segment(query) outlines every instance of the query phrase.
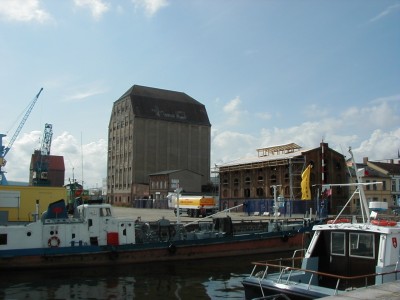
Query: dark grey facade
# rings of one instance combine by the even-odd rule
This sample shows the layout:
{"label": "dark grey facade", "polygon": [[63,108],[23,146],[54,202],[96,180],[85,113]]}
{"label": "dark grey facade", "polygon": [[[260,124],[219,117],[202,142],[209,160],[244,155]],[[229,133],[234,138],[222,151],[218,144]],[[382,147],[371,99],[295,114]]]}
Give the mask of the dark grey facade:
{"label": "dark grey facade", "polygon": [[172,170],[170,171],[166,171],[155,173],[149,175],[149,188],[150,198],[158,200],[161,199],[166,199],[168,193],[173,192],[177,189],[176,181],[179,182],[179,187],[182,188],[182,193],[191,194],[196,194],[201,193],[201,183],[202,175],[192,172],[188,170]]}
{"label": "dark grey facade", "polygon": [[149,196],[149,174],[160,172],[167,170],[186,169],[201,175],[201,184],[206,185],[210,179],[210,137],[211,127],[205,106],[185,93],[142,86],[134,85],[114,103],[109,123],[108,142],[107,198],[110,203],[130,203],[133,199]]}

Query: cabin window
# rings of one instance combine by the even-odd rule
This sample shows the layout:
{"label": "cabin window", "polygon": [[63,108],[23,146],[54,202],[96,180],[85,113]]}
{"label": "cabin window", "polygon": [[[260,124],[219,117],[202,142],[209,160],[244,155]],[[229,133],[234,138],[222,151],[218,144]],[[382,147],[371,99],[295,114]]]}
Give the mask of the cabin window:
{"label": "cabin window", "polygon": [[350,233],[350,251],[349,249],[350,256],[362,257],[369,258],[374,258],[374,236],[373,234],[363,233]]}
{"label": "cabin window", "polygon": [[100,208],[100,216],[111,216],[111,212],[110,208],[102,207],[104,208]]}
{"label": "cabin window", "polygon": [[7,245],[7,234],[0,234],[0,245]]}
{"label": "cabin window", "polygon": [[331,235],[331,254],[335,255],[339,255],[344,256],[345,254],[345,233],[341,232],[332,232]]}

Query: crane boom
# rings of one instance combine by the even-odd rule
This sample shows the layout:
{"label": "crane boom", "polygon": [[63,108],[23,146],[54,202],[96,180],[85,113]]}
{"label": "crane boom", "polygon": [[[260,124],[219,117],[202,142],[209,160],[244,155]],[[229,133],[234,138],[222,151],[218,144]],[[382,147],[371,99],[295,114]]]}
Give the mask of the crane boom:
{"label": "crane boom", "polygon": [[5,147],[3,157],[3,159],[11,148],[13,144],[18,136],[31,112],[43,89],[44,88],[41,88],[37,95],[34,98],[31,102],[23,118],[14,134],[9,143],[7,147]]}
{"label": "crane boom", "polygon": [[28,107],[23,118],[14,134],[11,139],[7,147],[3,146],[3,142],[2,139],[7,135],[3,134],[0,134],[0,185],[4,185],[8,184],[4,174],[5,173],[2,169],[2,167],[4,167],[6,163],[5,157],[11,148],[16,139],[30,114],[43,89],[42,87],[40,90],[31,102]]}

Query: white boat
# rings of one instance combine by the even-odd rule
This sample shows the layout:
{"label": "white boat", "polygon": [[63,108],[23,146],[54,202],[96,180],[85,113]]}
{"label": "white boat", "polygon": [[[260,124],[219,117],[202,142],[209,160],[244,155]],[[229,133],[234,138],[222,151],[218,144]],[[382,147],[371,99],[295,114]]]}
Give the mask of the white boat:
{"label": "white boat", "polygon": [[[244,287],[246,299],[266,299],[276,294],[284,295],[284,299],[315,299],[335,295],[344,295],[351,290],[365,288],[369,286],[378,285],[400,279],[399,253],[400,245],[400,225],[394,220],[383,219],[373,210],[370,215],[368,204],[364,192],[364,186],[369,183],[362,183],[362,178],[357,174],[356,190],[350,198],[345,207],[352,201],[355,195],[359,195],[362,216],[359,221],[355,216],[348,218],[343,216],[344,207],[335,219],[321,225],[313,226],[314,235],[307,249],[296,251],[290,259],[282,259],[273,261],[253,262],[254,266],[250,275],[244,279],[242,283]],[[354,165],[355,165],[353,155],[350,150]]]}
{"label": "white boat", "polygon": [[309,219],[260,221],[253,221],[233,223],[229,216],[216,217],[211,220],[204,220],[187,224],[173,223],[166,219],[162,219],[155,222],[146,222],[138,219],[120,218],[114,217],[111,204],[85,204],[77,206],[73,215],[68,215],[64,199],[50,204],[47,211],[33,223],[0,226],[0,270],[36,268],[85,267],[100,265],[108,265],[141,263],[167,261],[178,261],[194,259],[287,251],[291,251],[300,247],[311,230],[313,221]]}

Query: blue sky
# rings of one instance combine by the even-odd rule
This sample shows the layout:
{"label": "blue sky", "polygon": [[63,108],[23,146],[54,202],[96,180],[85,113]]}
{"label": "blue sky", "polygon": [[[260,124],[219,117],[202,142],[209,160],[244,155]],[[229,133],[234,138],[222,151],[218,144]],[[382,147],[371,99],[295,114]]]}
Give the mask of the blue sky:
{"label": "blue sky", "polygon": [[322,139],[332,148],[346,155],[348,147],[352,147],[358,162],[366,155],[372,160],[396,158],[400,147],[400,1],[386,0],[278,0],[224,0],[4,0],[0,0],[0,74],[1,104],[0,132],[8,134],[5,145],[14,133],[22,112],[40,89],[45,88],[7,157],[7,180],[28,180],[30,156],[39,143],[45,123],[51,123],[54,131],[51,154],[65,156],[66,176],[84,180],[89,187],[100,186],[106,172],[107,129],[113,102],[134,84],[185,92],[206,106],[212,126],[212,165],[255,154],[258,148],[294,142],[306,148],[318,147]]}

